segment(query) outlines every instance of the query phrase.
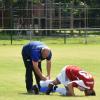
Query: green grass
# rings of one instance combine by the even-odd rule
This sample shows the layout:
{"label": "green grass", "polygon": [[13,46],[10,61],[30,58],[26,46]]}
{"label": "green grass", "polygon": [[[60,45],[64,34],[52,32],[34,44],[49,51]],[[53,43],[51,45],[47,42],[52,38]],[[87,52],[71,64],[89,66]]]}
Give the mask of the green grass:
{"label": "green grass", "polygon": [[[95,88],[97,95],[98,96],[92,97],[84,97],[83,93],[77,90],[75,90],[77,96],[75,97],[65,97],[61,96],[58,94],[53,94],[49,96],[43,94],[37,95],[30,95],[26,94],[25,83],[24,79],[25,69],[22,61],[21,54],[22,45],[18,46],[19,45],[13,46],[15,45],[9,46],[11,45],[2,46],[1,44],[0,49],[0,100],[45,100],[43,99],[50,100],[74,100],[72,99],[79,100],[99,100],[100,91],[99,87],[100,81],[100,45],[95,45],[97,44],[92,45],[76,44],[77,45],[52,44],[48,44],[50,48],[51,48],[53,53],[52,66],[52,71],[51,76],[53,80],[56,76],[65,65],[70,64],[78,65],[90,72],[94,75],[95,79]],[[43,72],[46,73],[45,70],[45,60],[43,63]]]}
{"label": "green grass", "polygon": [[[100,44],[100,36],[98,35],[99,36],[93,35],[88,35],[87,38],[86,38],[82,36],[78,36],[70,37],[71,38],[66,37],[66,39],[63,37],[53,37],[47,36],[33,37],[32,40],[35,41],[40,41],[50,44],[64,44],[66,40],[66,44],[85,44],[85,42],[86,40],[88,44]],[[12,39],[12,44],[24,44],[30,41],[29,37],[27,36],[23,37],[19,37],[19,38],[16,36],[14,36],[12,37],[13,41]],[[2,36],[3,38],[3,40],[0,36],[0,44],[2,44],[6,45],[11,44],[11,37],[10,36],[6,38],[6,36]],[[26,38],[28,39],[25,39]]]}

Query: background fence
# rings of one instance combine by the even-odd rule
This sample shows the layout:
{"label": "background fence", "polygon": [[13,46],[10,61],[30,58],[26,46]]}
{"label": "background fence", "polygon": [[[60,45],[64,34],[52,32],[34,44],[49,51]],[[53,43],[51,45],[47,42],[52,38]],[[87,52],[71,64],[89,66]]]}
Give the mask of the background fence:
{"label": "background fence", "polygon": [[[9,30],[10,29],[6,30],[8,29],[1,31],[0,34],[0,44],[24,44],[31,41],[41,41],[52,44],[64,44],[62,43],[67,44],[88,44],[86,43],[91,44],[100,44],[100,32],[99,28],[97,32],[97,28],[96,30],[87,29],[89,30],[84,29],[80,29],[79,31],[79,29],[75,30],[74,28],[74,30],[70,29],[44,29],[46,30],[42,29],[34,29],[36,30],[32,29],[28,30],[29,29],[22,29],[18,30],[20,29],[16,30],[17,29]],[[44,35],[41,33],[45,32],[46,31],[51,34],[48,35]]]}
{"label": "background fence", "polygon": [[32,0],[25,0],[25,2],[22,1],[24,0],[14,0],[17,2],[11,2],[4,0],[0,0],[0,44],[20,44],[25,43],[20,41],[25,41],[39,40],[44,41],[48,40],[48,42],[53,43],[100,43],[99,41],[100,29],[100,6],[92,6],[92,7],[85,2],[75,3],[74,4],[74,0],[73,0],[68,3],[55,2],[50,0],[40,0],[42,1],[46,1],[44,2],[33,3]]}

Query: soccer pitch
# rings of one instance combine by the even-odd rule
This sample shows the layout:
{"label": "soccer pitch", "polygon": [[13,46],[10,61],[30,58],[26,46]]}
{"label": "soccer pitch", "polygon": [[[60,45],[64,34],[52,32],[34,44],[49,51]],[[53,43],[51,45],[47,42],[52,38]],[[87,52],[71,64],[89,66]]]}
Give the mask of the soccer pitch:
{"label": "soccer pitch", "polygon": [[[25,69],[22,61],[21,54],[22,45],[11,45],[13,46],[8,45],[4,46],[0,45],[0,100],[45,100],[43,99],[50,100],[88,100],[99,100],[100,91],[99,87],[100,81],[100,45],[92,45],[86,44],[88,45],[80,44],[73,45],[55,44],[48,44],[49,46],[52,50],[53,54],[52,65],[51,77],[53,80],[56,76],[65,65],[67,65],[72,64],[80,66],[84,69],[88,71],[94,75],[95,81],[95,87],[96,93],[97,95],[93,97],[85,97],[84,94],[79,91],[80,90],[75,89],[76,97],[63,97],[56,93],[49,95],[39,94],[41,95],[29,95],[26,93],[24,76],[25,72]],[[45,60],[42,65],[43,69],[43,73],[45,73]],[[35,82],[34,83],[35,85]]]}

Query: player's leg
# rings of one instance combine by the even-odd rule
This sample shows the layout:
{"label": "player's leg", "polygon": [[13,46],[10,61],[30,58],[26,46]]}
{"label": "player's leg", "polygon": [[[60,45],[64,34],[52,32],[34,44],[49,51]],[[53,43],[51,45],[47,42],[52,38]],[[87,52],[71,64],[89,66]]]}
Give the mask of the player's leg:
{"label": "player's leg", "polygon": [[40,83],[40,92],[45,93],[46,93],[47,89],[48,91],[48,85],[53,81],[51,80],[47,80],[45,81],[41,80]]}
{"label": "player's leg", "polygon": [[53,91],[55,86],[61,83],[59,81],[57,78],[55,80],[51,82],[48,86],[48,88],[46,92],[47,96],[48,95]]}
{"label": "player's leg", "polygon": [[59,74],[58,73],[57,78],[53,81],[51,81],[53,82],[49,84],[48,89],[46,92],[47,95],[49,95],[52,90],[52,87],[53,89],[54,85],[63,84],[65,85],[68,81],[68,78],[66,76],[66,72],[64,67]]}

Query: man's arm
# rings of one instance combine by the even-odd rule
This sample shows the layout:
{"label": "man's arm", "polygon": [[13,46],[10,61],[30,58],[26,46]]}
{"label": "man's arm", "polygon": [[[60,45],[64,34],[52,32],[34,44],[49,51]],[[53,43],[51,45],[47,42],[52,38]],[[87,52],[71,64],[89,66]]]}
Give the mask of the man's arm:
{"label": "man's arm", "polygon": [[39,68],[38,67],[38,62],[32,61],[33,67],[33,68],[38,76],[42,79],[40,80],[46,80],[46,77],[42,75],[42,74]]}
{"label": "man's arm", "polygon": [[48,79],[50,79],[51,67],[51,60],[47,60],[47,75]]}

